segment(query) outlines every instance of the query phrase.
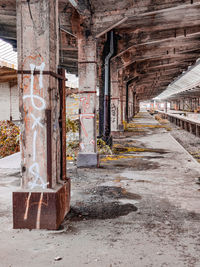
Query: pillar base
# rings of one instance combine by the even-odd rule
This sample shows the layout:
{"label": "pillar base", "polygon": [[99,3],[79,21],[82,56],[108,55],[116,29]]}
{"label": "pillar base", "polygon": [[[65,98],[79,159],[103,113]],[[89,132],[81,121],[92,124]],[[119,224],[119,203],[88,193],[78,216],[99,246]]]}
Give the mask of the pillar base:
{"label": "pillar base", "polygon": [[121,124],[118,126],[119,130],[120,131],[124,131],[124,126],[125,125]]}
{"label": "pillar base", "polygon": [[77,167],[99,167],[99,155],[96,153],[78,153],[77,160]]}
{"label": "pillar base", "polygon": [[113,138],[117,138],[121,136],[121,132],[119,131],[112,131],[111,134]]}
{"label": "pillar base", "polygon": [[64,218],[70,209],[70,179],[65,184],[59,185],[55,190],[49,189],[43,191],[31,192],[25,191],[13,192],[13,229],[40,229],[57,230],[62,222]]}

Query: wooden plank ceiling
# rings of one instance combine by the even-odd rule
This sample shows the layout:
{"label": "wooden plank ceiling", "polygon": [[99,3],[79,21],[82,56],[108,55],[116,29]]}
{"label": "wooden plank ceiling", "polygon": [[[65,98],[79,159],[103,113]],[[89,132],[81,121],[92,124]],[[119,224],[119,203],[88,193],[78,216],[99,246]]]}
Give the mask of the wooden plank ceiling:
{"label": "wooden plank ceiling", "polygon": [[[161,93],[168,85],[172,81],[176,78],[200,57],[200,0],[121,0],[123,1],[115,0],[59,0],[59,18],[61,31],[60,52],[60,65],[64,66],[70,73],[77,73],[77,61],[78,54],[77,47],[76,30],[74,25],[79,15],[84,16],[85,22],[90,21],[90,29],[93,35],[97,37],[100,46],[105,38],[105,34],[111,29],[115,29],[118,41],[118,47],[117,52],[112,61],[116,63],[125,80],[133,80],[133,85],[136,89],[140,99],[149,99],[154,97]],[[16,0],[1,0],[0,9],[0,37],[4,38],[16,46]]]}
{"label": "wooden plank ceiling", "polygon": [[17,81],[17,71],[13,69],[3,66],[4,67],[0,67],[0,83],[11,82],[12,82],[16,83]]}

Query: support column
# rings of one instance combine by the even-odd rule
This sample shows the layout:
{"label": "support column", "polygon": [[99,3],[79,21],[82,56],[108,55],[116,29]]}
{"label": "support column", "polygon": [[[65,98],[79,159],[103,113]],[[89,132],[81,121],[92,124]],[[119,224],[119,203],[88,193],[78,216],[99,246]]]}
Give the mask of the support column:
{"label": "support column", "polygon": [[112,133],[115,132],[119,131],[119,121],[120,103],[120,98],[119,85],[118,76],[117,65],[113,63],[111,66],[111,131]]}
{"label": "support column", "polygon": [[133,94],[133,118],[136,114],[136,93],[134,89]]}
{"label": "support column", "polygon": [[122,110],[123,114],[121,115],[123,115],[122,120],[123,118],[123,124],[125,132],[127,129],[127,124],[128,122],[126,116],[127,105],[126,98],[126,86],[124,83],[123,88],[123,95],[122,100],[123,106]]}
{"label": "support column", "polygon": [[122,83],[120,83],[119,88],[120,93],[120,97],[119,108],[120,106],[119,113],[119,129],[120,131],[124,131],[123,116],[124,116],[123,113],[124,115],[123,104],[123,87]]}
{"label": "support column", "polygon": [[66,170],[61,170],[62,162],[61,150],[62,142],[62,138],[60,134],[59,119],[61,116],[58,80],[65,77],[57,75],[58,57],[58,0],[48,0],[29,2],[17,0],[17,22],[18,66],[19,71],[18,82],[20,97],[21,127],[22,189],[18,192],[13,192],[13,220],[14,228],[43,229],[58,229],[67,212],[69,211],[70,193],[70,184],[69,180],[63,180]]}
{"label": "support column", "polygon": [[164,104],[164,112],[167,113],[168,112],[167,101],[165,101]]}
{"label": "support column", "polygon": [[81,32],[78,37],[78,60],[79,62],[78,66],[79,74],[79,83],[80,105],[80,137],[80,148],[77,159],[77,167],[97,167],[99,163],[98,162],[98,158],[96,136],[96,94],[97,72],[96,49],[96,41],[91,35],[87,36]]}
{"label": "support column", "polygon": [[[138,112],[139,114],[139,102],[137,94],[135,94],[135,102],[134,100],[135,104],[135,116]],[[152,105],[154,110],[155,104],[154,102]]]}
{"label": "support column", "polygon": [[123,88],[122,86],[122,93],[123,91],[122,98],[123,106],[122,110],[123,114],[121,115],[123,115],[122,120],[123,118],[123,125],[126,121],[126,105],[127,107],[126,102],[126,82],[123,81],[122,84]]}
{"label": "support column", "polygon": [[129,84],[127,81],[126,86],[126,96],[125,111],[125,120],[128,124],[129,118]]}

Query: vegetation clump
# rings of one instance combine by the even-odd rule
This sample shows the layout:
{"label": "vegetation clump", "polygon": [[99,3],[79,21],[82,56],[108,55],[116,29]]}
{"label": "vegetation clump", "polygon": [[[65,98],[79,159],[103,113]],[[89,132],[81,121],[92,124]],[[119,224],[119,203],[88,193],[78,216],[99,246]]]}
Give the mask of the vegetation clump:
{"label": "vegetation clump", "polygon": [[79,120],[72,120],[69,118],[67,118],[66,121],[66,132],[69,133],[67,132],[72,132],[74,133],[79,131]]}
{"label": "vegetation clump", "polygon": [[100,138],[98,139],[97,140],[97,145],[98,153],[100,154],[107,155],[111,155],[112,153],[112,152],[111,148],[107,145],[106,145],[105,141]]}
{"label": "vegetation clump", "polygon": [[67,142],[67,148],[66,146],[67,155],[67,159],[70,160],[74,160],[77,156],[79,149],[79,140],[73,140],[75,141],[71,141]]}
{"label": "vegetation clump", "polygon": [[19,127],[14,124],[13,122],[9,121],[1,121],[0,124],[0,158],[2,158],[10,155],[20,151],[20,146],[19,142],[20,138],[20,131]]}

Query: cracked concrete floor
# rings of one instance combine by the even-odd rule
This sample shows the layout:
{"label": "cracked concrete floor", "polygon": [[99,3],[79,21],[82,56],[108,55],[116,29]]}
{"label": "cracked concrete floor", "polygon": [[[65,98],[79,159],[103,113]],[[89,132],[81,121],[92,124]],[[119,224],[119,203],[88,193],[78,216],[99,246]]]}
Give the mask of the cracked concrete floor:
{"label": "cracked concrete floor", "polygon": [[[125,267],[178,266],[200,266],[200,207],[199,203],[200,187],[194,182],[200,175],[200,166],[164,128],[144,127],[140,133],[134,131],[114,140],[118,147],[130,147],[124,152],[119,150],[118,155],[107,156],[101,156],[101,165],[99,169],[77,169],[73,162],[68,162],[68,175],[72,180],[72,192],[71,211],[66,218],[59,231],[12,230],[11,191],[18,189],[20,178],[17,174],[17,168],[2,168],[0,164],[0,266],[61,266],[77,267],[75,266],[108,267],[121,266]],[[135,124],[157,125],[156,121],[146,113],[141,113],[141,117],[133,120]]]}

